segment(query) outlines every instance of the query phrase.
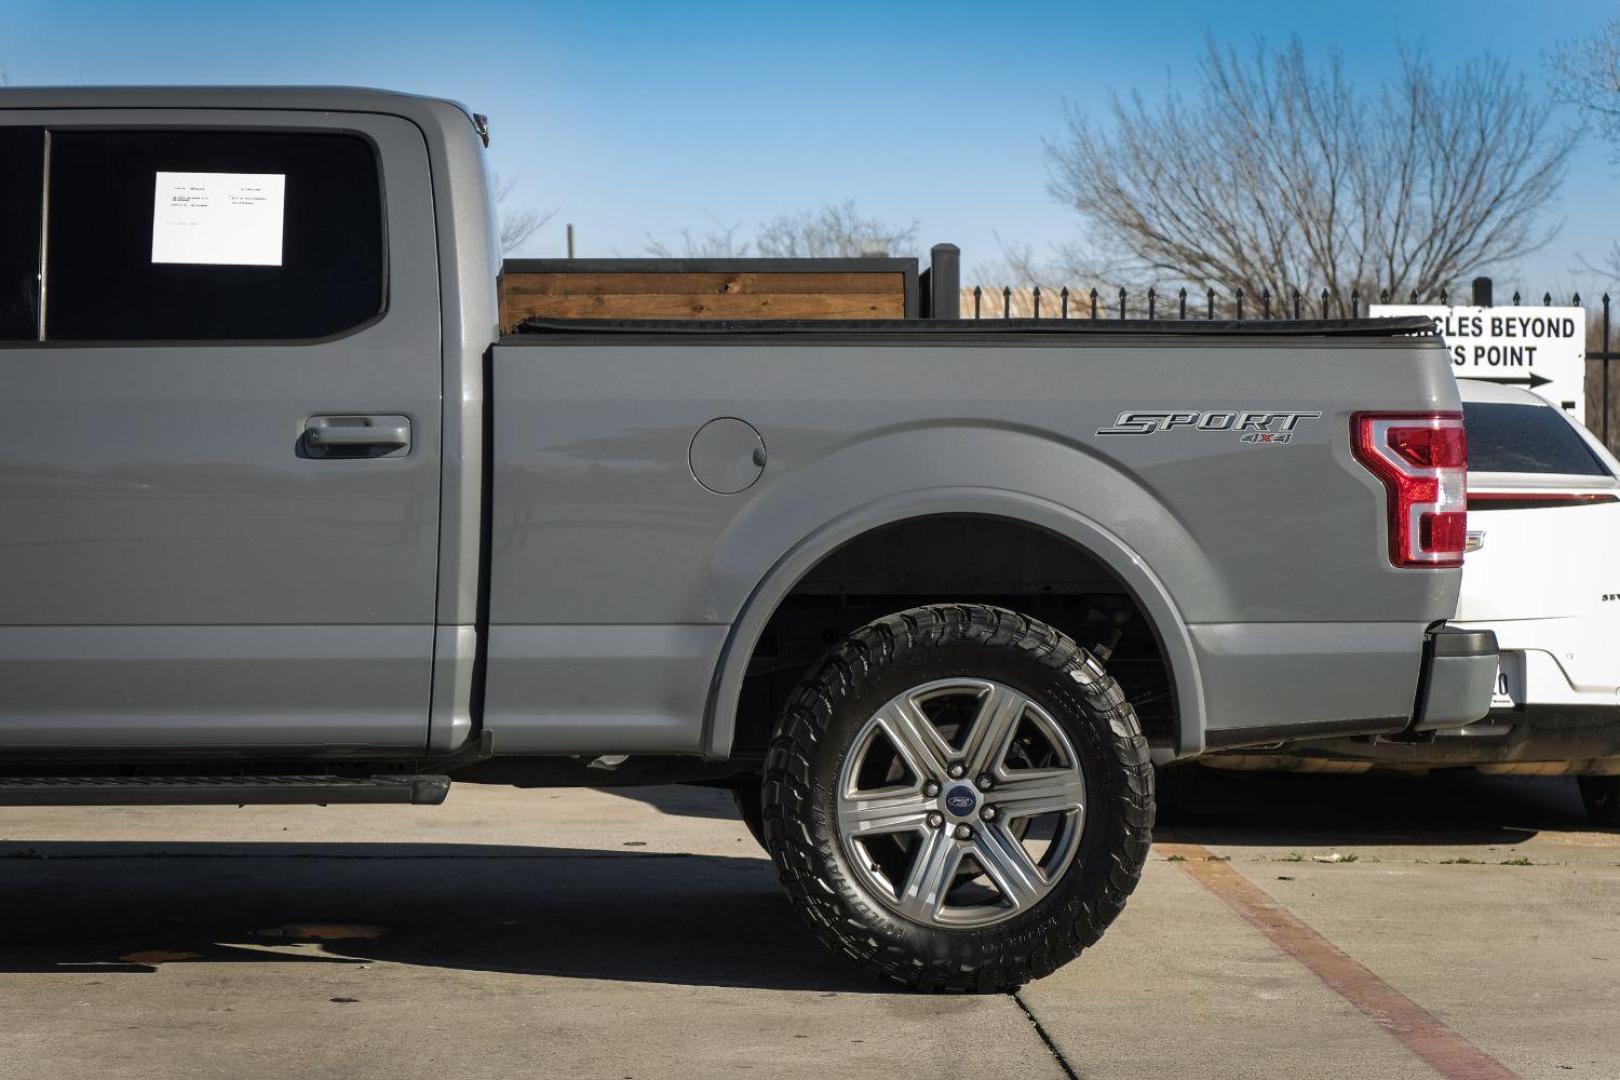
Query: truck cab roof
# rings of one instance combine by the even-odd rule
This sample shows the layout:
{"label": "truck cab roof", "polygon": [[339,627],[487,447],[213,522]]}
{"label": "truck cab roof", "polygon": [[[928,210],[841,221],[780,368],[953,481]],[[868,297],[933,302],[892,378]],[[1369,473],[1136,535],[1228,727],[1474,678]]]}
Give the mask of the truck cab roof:
{"label": "truck cab roof", "polygon": [[303,108],[377,110],[380,105],[404,105],[429,103],[450,106],[470,115],[466,107],[449,100],[365,87],[291,86],[64,86],[12,87],[0,88],[0,99],[7,108],[185,108],[208,107],[243,108]]}
{"label": "truck cab roof", "polygon": [[195,109],[272,110],[376,113],[403,116],[419,124],[432,123],[442,126],[456,118],[473,125],[482,138],[485,133],[479,117],[461,103],[451,100],[361,87],[286,86],[131,86],[123,87],[0,87],[0,109],[78,109],[82,110]]}

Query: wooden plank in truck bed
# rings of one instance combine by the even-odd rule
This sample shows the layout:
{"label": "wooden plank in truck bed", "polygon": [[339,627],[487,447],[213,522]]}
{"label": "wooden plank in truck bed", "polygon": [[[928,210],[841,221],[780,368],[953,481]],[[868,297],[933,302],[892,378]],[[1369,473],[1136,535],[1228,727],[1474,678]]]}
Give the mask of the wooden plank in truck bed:
{"label": "wooden plank in truck bed", "polygon": [[917,266],[915,259],[546,260],[510,260],[504,265],[500,288],[501,326],[507,331],[531,316],[546,319],[902,319],[916,314]]}

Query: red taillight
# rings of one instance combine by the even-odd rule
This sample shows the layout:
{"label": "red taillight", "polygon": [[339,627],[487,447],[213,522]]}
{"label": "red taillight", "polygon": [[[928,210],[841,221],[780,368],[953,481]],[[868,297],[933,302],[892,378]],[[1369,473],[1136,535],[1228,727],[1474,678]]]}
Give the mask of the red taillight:
{"label": "red taillight", "polygon": [[1466,467],[1465,431],[1460,423],[1454,427],[1426,427],[1397,426],[1389,428],[1388,437],[1389,445],[1409,464],[1421,468]]}
{"label": "red taillight", "polygon": [[1354,456],[1384,483],[1388,496],[1390,559],[1398,567],[1460,567],[1466,541],[1466,441],[1461,413],[1442,413],[1359,413],[1352,416],[1351,435]]}

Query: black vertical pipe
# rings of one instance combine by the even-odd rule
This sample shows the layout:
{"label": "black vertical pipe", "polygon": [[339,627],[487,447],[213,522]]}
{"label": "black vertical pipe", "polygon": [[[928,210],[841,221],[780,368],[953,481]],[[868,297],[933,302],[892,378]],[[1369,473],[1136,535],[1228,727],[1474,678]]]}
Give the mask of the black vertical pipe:
{"label": "black vertical pipe", "polygon": [[929,316],[935,319],[960,319],[960,248],[953,244],[943,243],[934,245],[930,252],[930,268],[928,284],[929,298]]}

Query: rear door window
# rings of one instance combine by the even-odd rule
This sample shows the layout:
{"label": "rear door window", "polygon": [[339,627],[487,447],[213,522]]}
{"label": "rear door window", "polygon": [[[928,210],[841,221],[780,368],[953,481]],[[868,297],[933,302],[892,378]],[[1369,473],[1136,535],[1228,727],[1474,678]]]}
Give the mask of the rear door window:
{"label": "rear door window", "polygon": [[1603,463],[1574,428],[1553,407],[1495,402],[1464,403],[1464,409],[1469,471],[1589,476],[1610,476]]}
{"label": "rear door window", "polygon": [[45,338],[62,341],[287,341],[337,336],[379,317],[386,305],[385,238],[377,157],[369,140],[349,133],[52,129],[50,133],[46,252]]}
{"label": "rear door window", "polygon": [[36,127],[0,127],[0,341],[36,340],[39,333],[40,257],[44,130]]}

